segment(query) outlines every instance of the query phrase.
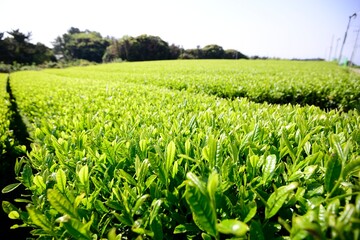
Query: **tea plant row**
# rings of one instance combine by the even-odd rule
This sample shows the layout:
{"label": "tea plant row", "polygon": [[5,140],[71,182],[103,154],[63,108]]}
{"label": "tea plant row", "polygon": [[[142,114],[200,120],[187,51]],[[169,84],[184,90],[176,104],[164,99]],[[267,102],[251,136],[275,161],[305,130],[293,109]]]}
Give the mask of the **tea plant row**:
{"label": "tea plant row", "polygon": [[[19,109],[32,125],[30,131],[33,143],[27,158],[18,160],[15,166],[16,181],[2,190],[6,193],[23,184],[28,190],[28,194],[13,201],[29,203],[26,209],[18,209],[10,202],[2,202],[3,209],[11,218],[16,219],[33,228],[32,234],[42,239],[54,238],[97,239],[195,238],[212,239],[234,238],[267,239],[302,239],[306,238],[325,239],[357,239],[360,235],[360,154],[360,115],[355,109],[345,113],[334,111],[325,112],[314,106],[271,105],[253,103],[245,99],[222,99],[199,92],[169,90],[166,84],[139,84],[135,69],[126,79],[112,74],[116,66],[138,69],[138,63],[120,65],[104,65],[93,68],[20,72],[11,75],[11,84]],[[160,75],[152,73],[153,63],[142,63],[143,76],[155,81]],[[185,63],[178,62],[180,71]],[[170,64],[159,62],[159,67]]]}
{"label": "tea plant row", "polygon": [[199,61],[169,61],[110,64],[80,68],[71,68],[64,70],[49,70],[50,73],[70,77],[76,77],[103,80],[108,79],[119,80],[125,82],[148,84],[158,86],[164,86],[170,89],[183,90],[198,93],[205,93],[223,98],[234,99],[240,97],[247,97],[250,101],[283,104],[315,105],[325,109],[343,108],[345,110],[355,109],[360,110],[360,75],[329,62],[307,62],[285,61],[260,61],[203,60]]}
{"label": "tea plant row", "polygon": [[7,117],[8,108],[7,103],[8,99],[6,91],[6,79],[7,75],[5,74],[0,74],[0,153],[4,155],[5,147],[5,143],[8,139],[9,132],[8,134],[9,126],[9,120]]}

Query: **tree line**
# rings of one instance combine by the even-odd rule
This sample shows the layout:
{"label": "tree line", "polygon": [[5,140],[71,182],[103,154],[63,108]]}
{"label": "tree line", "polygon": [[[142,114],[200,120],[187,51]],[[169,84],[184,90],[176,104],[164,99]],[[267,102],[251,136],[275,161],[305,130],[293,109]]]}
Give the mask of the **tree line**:
{"label": "tree line", "polygon": [[31,33],[24,34],[17,29],[8,32],[8,37],[4,38],[5,33],[0,33],[0,62],[7,64],[19,63],[22,64],[41,64],[46,62],[67,61],[72,61],[81,59],[96,63],[118,61],[118,60],[133,61],[164,60],[171,59],[245,59],[248,57],[237,50],[231,49],[224,50],[221,46],[214,44],[205,46],[201,49],[199,45],[196,49],[186,49],[174,44],[170,45],[159,37],[144,34],[136,37],[128,36],[124,36],[119,39],[111,37],[102,37],[99,32],[86,30],[83,31],[77,28],[71,27],[67,32],[58,37],[52,42],[53,48],[49,48],[41,43],[34,44],[30,43]]}
{"label": "tree line", "polygon": [[31,33],[25,34],[16,29],[12,31],[8,32],[9,37],[4,38],[4,33],[0,33],[0,62],[7,64],[11,64],[15,62],[25,64],[40,64],[47,61],[56,61],[53,51],[45,45],[41,43],[34,44],[30,43]]}

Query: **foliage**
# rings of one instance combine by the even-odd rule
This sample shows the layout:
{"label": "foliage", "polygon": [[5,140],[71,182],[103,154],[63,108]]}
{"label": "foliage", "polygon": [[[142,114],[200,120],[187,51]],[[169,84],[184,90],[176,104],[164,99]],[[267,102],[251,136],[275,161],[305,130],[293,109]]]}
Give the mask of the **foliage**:
{"label": "foliage", "polygon": [[[103,38],[99,32],[87,30],[83,31],[72,26],[68,31],[54,40],[52,50],[41,43],[34,44],[30,43],[31,33],[26,34],[22,33],[17,29],[7,33],[12,37],[3,38],[5,33],[0,33],[0,62],[11,65],[24,65],[27,70],[30,66],[39,65],[45,66],[58,60],[69,62],[73,62],[79,60],[84,60],[98,63],[102,62],[131,61],[165,60],[172,59],[235,59],[248,58],[236,50],[224,50],[221,46],[214,44],[205,46],[204,48],[190,49],[185,50],[174,44],[170,45],[159,37],[144,34],[136,37],[124,36],[118,40],[112,37]],[[0,65],[0,72],[6,72],[8,69],[6,65]],[[21,68],[12,66],[12,69],[18,70]]]}
{"label": "foliage", "polygon": [[10,36],[3,39],[4,33],[0,34],[0,62],[4,62],[6,64],[11,64],[15,62],[22,64],[40,64],[47,61],[54,61],[55,58],[51,50],[42,43],[33,44],[29,42],[31,35],[30,33],[26,34],[22,33],[18,29],[8,32],[7,32]]}
{"label": "foliage", "polygon": [[248,57],[240,52],[236,50],[232,49],[228,49],[226,50],[225,51],[223,57],[225,59],[248,59]]}
{"label": "foliage", "polygon": [[108,62],[119,58],[124,60],[133,61],[163,60],[168,59],[176,59],[180,51],[175,45],[169,46],[167,42],[163,41],[160,37],[148,35],[142,35],[135,37],[125,36],[117,41],[113,39],[112,43],[107,49],[104,60]]}
{"label": "foliage", "polygon": [[123,64],[105,65],[94,68],[80,68],[76,70],[63,71],[59,74],[66,76],[86,77],[95,80],[102,80],[104,72],[111,79],[121,79],[126,82],[133,83],[147,84],[179,90],[185,90],[191,92],[208,94],[227,99],[232,99],[244,97],[256,102],[265,102],[277,104],[288,104],[313,105],[326,109],[341,108],[346,111],[352,109],[360,110],[360,75],[331,63],[326,62],[261,60],[251,61],[207,60],[198,60],[194,61],[179,61],[175,63],[171,61],[137,63],[133,65]]}
{"label": "foliage", "polygon": [[[271,239],[287,238],[296,239],[355,239],[359,236],[360,209],[359,179],[360,165],[359,131],[360,117],[356,109],[345,113],[337,111],[325,112],[314,106],[286,106],[252,103],[245,99],[223,99],[201,93],[163,88],[167,83],[160,84],[159,71],[169,78],[169,72],[164,72],[169,62],[112,64],[90,67],[15,73],[11,75],[12,86],[20,109],[32,124],[32,149],[27,158],[16,162],[17,181],[2,190],[7,192],[20,183],[31,192],[31,196],[16,200],[30,203],[26,209],[15,208],[10,202],[2,202],[3,208],[10,218],[14,218],[33,228],[32,234],[40,239],[49,238],[99,239],[103,238],[154,239],[190,238],[217,239],[230,238]],[[177,61],[172,73],[184,79],[189,76],[183,74],[190,71],[186,64],[197,64],[201,62]],[[208,79],[217,72],[207,70]],[[192,80],[201,79],[195,70]],[[220,72],[230,72],[223,64]],[[144,77],[153,84],[144,84]],[[126,70],[129,75],[118,75]]]}
{"label": "foliage", "polygon": [[106,49],[109,45],[109,40],[102,38],[100,33],[93,31],[86,30],[81,32],[78,28],[71,27],[68,32],[62,35],[57,37],[53,43],[54,49],[55,54],[59,54],[66,60],[84,59],[93,62],[101,62]]}
{"label": "foliage", "polygon": [[208,45],[202,48],[202,50],[203,58],[208,59],[219,59],[223,58],[223,57],[225,53],[224,49],[221,46],[214,44],[210,45]]}
{"label": "foliage", "polygon": [[248,57],[237,50],[231,49],[224,50],[221,46],[214,44],[210,44],[212,45],[207,45],[201,49],[199,45],[196,49],[187,49],[178,57],[181,59],[248,59]]}
{"label": "foliage", "polygon": [[1,156],[5,154],[7,148],[6,146],[7,144],[11,144],[12,140],[11,136],[11,132],[9,132],[9,128],[10,122],[8,118],[8,110],[9,100],[7,96],[6,95],[6,82],[7,76],[6,74],[2,74],[0,73],[0,117],[0,152]]}
{"label": "foliage", "polygon": [[111,62],[116,59],[120,59],[130,61],[164,60],[171,59],[242,59],[246,59],[248,58],[237,50],[224,50],[221,46],[214,44],[205,46],[201,49],[199,45],[196,49],[187,49],[185,50],[180,47],[173,44],[169,46],[167,42],[163,41],[160,37],[148,35],[141,35],[137,37],[125,36],[117,41],[116,39],[112,39],[110,45],[107,49],[103,58],[104,62]]}
{"label": "foliage", "polygon": [[[2,62],[0,62],[0,73],[10,73],[11,71],[12,66],[10,64],[6,64]],[[4,74],[3,76],[5,76]]]}
{"label": "foliage", "polygon": [[[10,191],[12,192],[7,194],[1,193],[1,197],[2,201],[11,201],[20,195],[21,184],[12,184],[15,178],[15,174],[13,170],[13,166],[17,157],[24,155],[25,151],[24,146],[21,146],[15,136],[14,130],[14,124],[13,120],[14,118],[12,110],[12,101],[8,92],[7,80],[8,74],[0,74],[0,172],[1,176],[0,181],[0,188]],[[2,211],[1,210],[0,215],[1,228],[0,231],[0,236],[11,236],[17,239],[23,239],[29,235],[29,232],[24,229],[15,232],[9,228],[14,224],[10,218],[14,219],[17,213],[14,213],[9,215]],[[24,206],[20,203],[15,203],[17,207]]]}

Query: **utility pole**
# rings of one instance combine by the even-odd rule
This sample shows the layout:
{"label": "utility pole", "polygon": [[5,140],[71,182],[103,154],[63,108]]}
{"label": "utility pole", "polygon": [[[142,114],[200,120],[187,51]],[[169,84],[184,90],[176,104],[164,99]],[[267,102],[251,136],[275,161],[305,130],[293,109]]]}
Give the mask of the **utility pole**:
{"label": "utility pole", "polygon": [[334,36],[333,34],[330,47],[329,57],[329,61],[331,61],[332,50],[333,46]]}
{"label": "utility pole", "polygon": [[341,38],[337,38],[335,50],[334,54],[334,58],[332,58],[336,60],[337,52],[338,44]]}
{"label": "utility pole", "polygon": [[350,66],[354,65],[353,64],[353,59],[356,51],[358,38],[360,30],[360,27],[357,31],[356,39],[354,45],[350,60]]}
{"label": "utility pole", "polygon": [[344,44],[345,45],[346,40],[347,36],[347,33],[350,25],[351,19],[352,18],[354,17],[355,19],[357,15],[355,12],[353,15],[349,16],[349,19],[346,31],[344,37],[343,42],[341,48],[339,57],[338,61],[339,65],[341,60]]}

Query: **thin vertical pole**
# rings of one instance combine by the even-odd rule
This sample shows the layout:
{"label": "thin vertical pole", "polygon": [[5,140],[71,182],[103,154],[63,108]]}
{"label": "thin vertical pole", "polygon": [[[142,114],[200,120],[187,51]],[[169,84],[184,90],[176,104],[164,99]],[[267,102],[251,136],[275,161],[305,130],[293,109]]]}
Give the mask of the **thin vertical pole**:
{"label": "thin vertical pole", "polygon": [[349,19],[346,31],[344,37],[340,52],[339,59],[338,58],[339,65],[341,60],[344,44],[345,45],[346,40],[347,36],[347,33],[350,25],[351,19],[352,17],[357,18],[355,17],[357,16],[355,12],[353,15],[349,16]]}

